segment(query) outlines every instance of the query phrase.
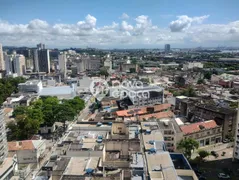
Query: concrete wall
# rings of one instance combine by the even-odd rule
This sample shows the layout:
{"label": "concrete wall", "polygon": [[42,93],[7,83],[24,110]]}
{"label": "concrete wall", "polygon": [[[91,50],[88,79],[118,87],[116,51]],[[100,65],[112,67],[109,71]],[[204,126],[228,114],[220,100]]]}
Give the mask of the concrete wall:
{"label": "concrete wall", "polygon": [[16,152],[17,156],[17,160],[19,164],[26,164],[31,163],[35,163],[39,162],[37,160],[37,150],[20,150]]}

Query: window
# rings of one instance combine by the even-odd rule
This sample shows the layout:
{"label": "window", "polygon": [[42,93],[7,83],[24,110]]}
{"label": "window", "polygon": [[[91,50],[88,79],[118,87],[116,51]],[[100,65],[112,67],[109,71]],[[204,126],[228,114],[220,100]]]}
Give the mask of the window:
{"label": "window", "polygon": [[209,132],[208,130],[207,135],[210,135],[210,131]]}
{"label": "window", "polygon": [[218,129],[217,132],[220,132],[220,129]]}

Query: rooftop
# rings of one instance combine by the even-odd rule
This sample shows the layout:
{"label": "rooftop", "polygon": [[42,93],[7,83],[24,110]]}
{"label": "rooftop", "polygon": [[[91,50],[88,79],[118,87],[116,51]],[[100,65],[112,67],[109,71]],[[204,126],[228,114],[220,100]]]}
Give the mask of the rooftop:
{"label": "rooftop", "polygon": [[156,112],[168,109],[171,107],[171,104],[161,104],[159,105],[151,106],[139,108],[137,108],[126,110],[121,110],[116,112],[116,115],[121,117],[134,116],[136,113],[136,115],[140,115],[148,113],[147,110],[147,108],[153,108],[154,110],[154,112]]}
{"label": "rooftop", "polygon": [[67,95],[72,93],[73,92],[73,88],[70,86],[56,86],[58,87],[53,87],[43,88],[39,93],[40,96],[44,96],[59,95]]}
{"label": "rooftop", "polygon": [[84,157],[72,157],[64,173],[64,177],[66,175],[82,175],[86,174],[86,170],[90,168],[94,170],[97,166],[99,161],[99,157],[90,157],[92,158]]}
{"label": "rooftop", "polygon": [[171,111],[165,111],[167,112],[162,112],[150,114],[139,116],[139,120],[141,120],[141,121],[145,119],[148,120],[150,118],[160,119],[163,118],[169,118],[174,116],[174,113]]}
{"label": "rooftop", "polygon": [[201,105],[197,105],[196,107],[209,110],[215,112],[217,112],[225,114],[235,114],[236,112],[236,110],[228,108],[219,107],[217,106],[209,105],[199,104]]}
{"label": "rooftop", "polygon": [[202,130],[215,128],[218,127],[218,126],[214,120],[210,120],[208,121],[195,123],[187,125],[180,126],[180,128],[182,131],[184,135],[190,134],[198,132]]}
{"label": "rooftop", "polygon": [[44,144],[44,140],[25,140],[23,141],[14,141],[8,142],[8,150],[11,151],[26,150],[33,150],[38,148],[38,146],[40,146],[43,142]]}

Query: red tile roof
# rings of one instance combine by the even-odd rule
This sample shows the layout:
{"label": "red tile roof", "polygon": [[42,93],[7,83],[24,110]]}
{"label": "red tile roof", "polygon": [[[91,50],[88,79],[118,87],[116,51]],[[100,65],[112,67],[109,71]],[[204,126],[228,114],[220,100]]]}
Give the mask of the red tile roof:
{"label": "red tile roof", "polygon": [[8,150],[10,151],[25,150],[34,150],[35,148],[33,143],[32,140],[26,140],[22,141],[16,141],[8,142]]}
{"label": "red tile roof", "polygon": [[187,125],[180,126],[181,129],[184,135],[191,134],[197,132],[199,132],[201,130],[200,126],[203,126],[205,130],[206,129],[211,129],[217,127],[218,127],[218,126],[214,120],[210,120],[208,121],[195,123]]}
{"label": "red tile roof", "polygon": [[[138,115],[142,115],[147,113],[147,107],[143,107],[141,108],[137,108],[126,110],[121,110],[116,112],[116,115],[120,117],[126,117],[135,116],[135,114]],[[153,106],[151,107],[154,107],[154,112],[157,112],[168,109],[171,107],[171,104],[162,104]],[[127,112],[133,112],[131,111],[135,110],[138,109],[140,110],[138,111],[134,114],[130,114]],[[150,107],[152,106],[147,106]]]}

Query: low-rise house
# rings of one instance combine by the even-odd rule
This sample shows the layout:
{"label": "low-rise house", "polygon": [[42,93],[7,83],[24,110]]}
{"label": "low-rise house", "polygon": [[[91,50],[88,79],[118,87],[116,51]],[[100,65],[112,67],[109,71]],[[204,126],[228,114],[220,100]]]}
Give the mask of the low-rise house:
{"label": "low-rise house", "polygon": [[8,148],[10,157],[11,156],[15,154],[17,155],[17,160],[18,164],[25,164],[34,163],[38,163],[40,160],[44,155],[46,149],[46,145],[45,140],[26,140],[22,141],[16,141],[8,142]]}

